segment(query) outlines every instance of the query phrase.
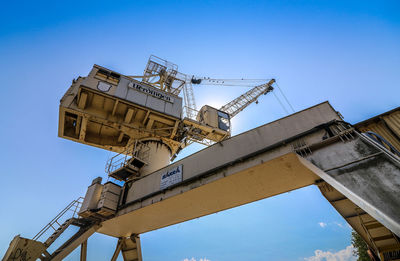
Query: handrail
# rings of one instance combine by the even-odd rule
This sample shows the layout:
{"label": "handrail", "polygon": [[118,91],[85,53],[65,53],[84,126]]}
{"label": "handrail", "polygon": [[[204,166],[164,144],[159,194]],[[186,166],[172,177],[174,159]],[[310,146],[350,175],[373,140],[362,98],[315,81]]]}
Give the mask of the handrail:
{"label": "handrail", "polygon": [[127,165],[129,160],[133,157],[137,158],[143,161],[147,160],[149,156],[148,153],[149,149],[147,145],[146,145],[142,142],[138,140],[134,140],[134,141],[126,146],[125,150],[115,155],[107,160],[105,168],[105,173],[109,174],[113,172],[117,169],[124,167]]}
{"label": "handrail", "polygon": [[57,229],[52,226],[56,223],[60,226],[60,225],[58,222],[61,217],[65,215],[67,211],[72,210],[73,212],[71,218],[76,216],[78,209],[82,204],[82,202],[84,198],[82,197],[77,198],[79,199],[74,200],[69,204],[59,213],[44,227],[31,239],[34,240],[38,240],[48,229],[52,228],[55,230]]}

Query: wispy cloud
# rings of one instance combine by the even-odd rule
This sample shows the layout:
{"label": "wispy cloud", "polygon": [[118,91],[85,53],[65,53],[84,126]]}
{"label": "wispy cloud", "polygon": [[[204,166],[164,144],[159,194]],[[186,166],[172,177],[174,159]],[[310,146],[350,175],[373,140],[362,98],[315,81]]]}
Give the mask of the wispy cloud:
{"label": "wispy cloud", "polygon": [[187,258],[183,259],[183,261],[212,261],[209,259],[205,258],[201,258],[198,260],[195,258],[194,257],[190,258],[191,259]]}
{"label": "wispy cloud", "polygon": [[342,223],[336,222],[334,222],[336,225],[342,228],[344,227]]}
{"label": "wispy cloud", "polygon": [[353,255],[354,246],[350,245],[344,249],[337,252],[333,252],[327,251],[318,250],[314,251],[315,255],[307,258],[304,258],[305,261],[356,261],[357,257]]}
{"label": "wispy cloud", "polygon": [[[342,228],[347,228],[347,225],[346,227],[343,223],[337,222],[326,223],[324,222],[318,222],[318,225],[323,228],[327,227],[328,226],[336,226]],[[348,226],[349,227],[351,228],[352,227]]]}
{"label": "wispy cloud", "polygon": [[327,223],[321,222],[319,222],[318,225],[323,228],[327,226]]}

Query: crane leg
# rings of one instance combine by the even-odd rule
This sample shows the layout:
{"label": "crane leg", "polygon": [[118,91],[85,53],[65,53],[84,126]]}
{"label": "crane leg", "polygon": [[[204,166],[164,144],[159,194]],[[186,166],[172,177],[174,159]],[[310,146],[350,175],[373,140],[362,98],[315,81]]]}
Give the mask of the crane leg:
{"label": "crane leg", "polygon": [[80,261],[86,261],[87,257],[87,240],[86,240],[81,244],[81,248],[80,251],[81,249],[80,256]]}
{"label": "crane leg", "polygon": [[124,261],[142,261],[141,247],[140,243],[140,239],[139,235],[132,234],[130,237],[122,237],[118,239],[118,242],[115,250],[113,255],[111,259],[111,261],[116,261],[120,253],[121,252],[122,252],[122,256]]}
{"label": "crane leg", "polygon": [[122,239],[120,239],[122,238],[118,239],[117,245],[113,255],[111,259],[111,261],[116,261],[118,257],[121,250],[122,244]]}

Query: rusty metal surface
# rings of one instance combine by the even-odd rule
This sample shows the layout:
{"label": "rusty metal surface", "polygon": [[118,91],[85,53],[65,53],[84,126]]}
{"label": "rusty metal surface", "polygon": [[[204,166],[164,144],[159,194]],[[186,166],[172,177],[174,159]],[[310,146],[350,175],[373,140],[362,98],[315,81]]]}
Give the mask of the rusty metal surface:
{"label": "rusty metal surface", "polygon": [[361,122],[355,124],[355,127],[362,132],[371,131],[376,133],[381,136],[389,142],[398,150],[400,150],[400,107],[399,107]]}

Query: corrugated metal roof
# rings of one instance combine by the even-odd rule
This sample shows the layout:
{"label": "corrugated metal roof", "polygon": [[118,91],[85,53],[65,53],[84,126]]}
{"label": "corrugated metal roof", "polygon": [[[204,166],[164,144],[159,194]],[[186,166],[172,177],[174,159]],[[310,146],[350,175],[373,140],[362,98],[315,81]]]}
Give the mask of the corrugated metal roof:
{"label": "corrugated metal roof", "polygon": [[370,131],[374,132],[378,134],[384,138],[389,142],[400,152],[400,107],[397,108],[379,115],[356,124],[355,123],[355,127],[359,129],[358,130],[362,132]]}
{"label": "corrugated metal roof", "polygon": [[394,112],[386,116],[383,116],[383,119],[391,130],[396,133],[399,138],[400,136],[400,110],[395,112]]}

